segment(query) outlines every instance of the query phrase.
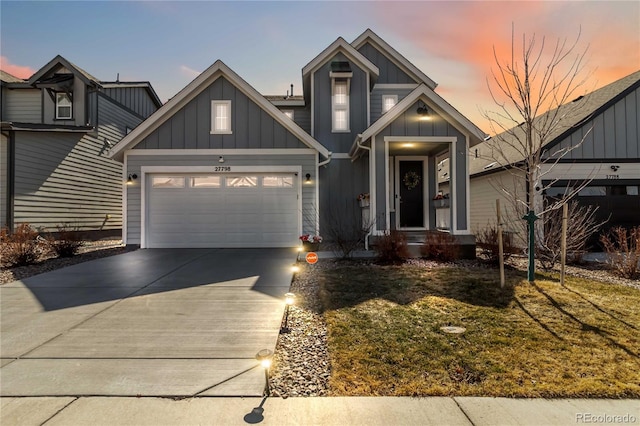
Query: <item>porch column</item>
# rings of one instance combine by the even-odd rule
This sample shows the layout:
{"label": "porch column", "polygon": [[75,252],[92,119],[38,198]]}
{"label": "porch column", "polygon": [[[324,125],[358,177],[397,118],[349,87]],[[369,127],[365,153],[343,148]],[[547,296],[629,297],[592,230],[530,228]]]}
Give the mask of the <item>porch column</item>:
{"label": "porch column", "polygon": [[455,156],[455,174],[451,173],[451,185],[454,189],[451,196],[455,198],[456,207],[455,210],[455,217],[451,218],[456,222],[452,222],[452,229],[457,233],[468,234],[467,212],[469,207],[467,204],[467,187],[468,165],[467,146],[466,139],[459,138],[452,147],[452,157]]}
{"label": "porch column", "polygon": [[429,156],[427,162],[427,167],[428,185],[426,193],[427,199],[427,203],[428,219],[427,228],[431,230],[436,229],[436,210],[432,201],[436,194],[437,188],[438,179],[438,175],[436,161],[436,155],[432,156]]}

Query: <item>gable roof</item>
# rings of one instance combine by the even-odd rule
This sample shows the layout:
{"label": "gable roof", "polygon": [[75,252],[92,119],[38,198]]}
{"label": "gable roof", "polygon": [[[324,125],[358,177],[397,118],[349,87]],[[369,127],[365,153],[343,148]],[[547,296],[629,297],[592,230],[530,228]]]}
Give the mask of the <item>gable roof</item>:
{"label": "gable roof", "polygon": [[86,84],[100,86],[99,80],[84,70],[78,67],[59,55],[58,55],[50,61],[32,76],[28,79],[29,84],[33,85],[51,70],[60,65],[72,71]]}
{"label": "gable roof", "polygon": [[219,78],[223,77],[227,79],[243,93],[273,117],[276,121],[287,129],[306,145],[316,150],[326,158],[330,155],[328,150],[296,124],[219,59],[199,75],[159,109],[127,135],[117,144],[113,147],[109,154],[110,157],[121,161],[126,150],[132,148],[150,134]]}
{"label": "gable roof", "polygon": [[306,65],[302,68],[303,82],[303,90],[305,94],[309,89],[310,74],[314,72],[317,68],[326,62],[332,56],[339,52],[343,53],[346,57],[357,64],[361,68],[366,71],[371,75],[370,84],[373,85],[379,74],[379,68],[370,61],[350,44],[345,41],[342,37],[338,37],[333,43],[326,48]]}
{"label": "gable roof", "polygon": [[[553,133],[550,134],[544,147],[550,148],[560,143],[578,129],[610,107],[632,91],[640,87],[640,70],[576,99],[544,113],[534,119],[534,127],[536,122],[543,122],[551,117],[559,117],[559,121]],[[478,150],[478,156],[470,164],[470,174],[481,175],[490,174],[502,170],[525,159],[519,151],[514,149],[505,150],[507,164],[487,169],[485,167],[496,161],[491,153],[495,140],[508,142],[516,137],[513,133],[524,132],[516,126],[474,147]],[[506,144],[502,143],[503,151]]]}
{"label": "gable roof", "polygon": [[358,49],[367,43],[369,43],[400,68],[419,82],[423,83],[433,90],[437,87],[437,83],[431,79],[396,50],[370,29],[367,29],[350,44],[356,49]]}
{"label": "gable roof", "polygon": [[464,134],[470,136],[470,146],[479,144],[487,135],[468,119],[426,85],[425,83],[421,84],[362,133],[358,135],[351,148],[350,154],[353,158],[358,151],[358,142],[365,142],[373,136],[377,134],[388,126],[417,101],[423,100],[427,106],[435,111],[440,115],[448,119],[453,126]]}
{"label": "gable roof", "polygon": [[25,80],[17,77],[5,71],[1,70],[0,71],[0,81],[8,83],[25,83]]}

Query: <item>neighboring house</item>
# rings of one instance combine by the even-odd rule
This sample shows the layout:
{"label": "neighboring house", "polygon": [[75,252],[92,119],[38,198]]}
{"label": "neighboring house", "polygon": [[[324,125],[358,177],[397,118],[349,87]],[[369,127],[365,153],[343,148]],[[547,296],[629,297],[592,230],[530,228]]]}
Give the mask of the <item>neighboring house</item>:
{"label": "neighboring house", "polygon": [[[603,230],[616,226],[632,227],[640,224],[640,78],[639,71],[581,97],[564,106],[573,111],[563,116],[561,125],[545,146],[547,156],[561,148],[576,147],[554,165],[550,160],[542,169],[543,175],[540,188],[551,185],[542,195],[548,197],[562,197],[568,188],[576,188],[588,181],[587,186],[579,191],[575,199],[582,205],[590,205],[599,207],[596,215],[599,220],[608,220]],[[514,214],[510,200],[500,189],[504,187],[518,191],[523,200],[526,196],[523,175],[515,183],[511,168],[502,168],[491,153],[491,143],[487,141],[470,150],[471,194],[471,227],[476,231],[496,222],[495,200],[499,198],[508,216],[506,227],[514,232],[521,228],[516,222],[520,215]],[[515,164],[523,160],[514,153],[511,164]],[[535,120],[545,120],[545,114]]]}
{"label": "neighboring house", "polygon": [[[431,201],[438,192],[436,155],[447,155],[453,165],[450,209],[446,208],[451,233],[473,248],[474,242],[470,227],[467,151],[486,136],[434,91],[437,84],[369,29],[350,44],[340,37],[302,68],[303,86],[302,95],[274,96],[263,96],[223,63],[218,60],[112,149],[111,156],[125,164],[123,178],[134,175],[137,179],[126,189],[124,238],[127,244],[151,247],[288,247],[298,245],[301,233],[324,234],[337,222],[358,228],[371,221],[371,235],[380,235],[391,229],[422,232],[436,228],[436,206]],[[357,199],[360,194],[367,194],[360,204]]]}
{"label": "neighboring house", "polygon": [[20,223],[27,222],[36,228],[50,231],[63,224],[84,231],[95,231],[94,237],[120,234],[122,226],[122,197],[123,191],[122,164],[109,158],[108,151],[128,132],[132,130],[161,106],[161,102],[148,82],[102,82],[58,55],[28,79],[22,80],[2,71],[1,79],[0,202],[0,224],[12,229]]}

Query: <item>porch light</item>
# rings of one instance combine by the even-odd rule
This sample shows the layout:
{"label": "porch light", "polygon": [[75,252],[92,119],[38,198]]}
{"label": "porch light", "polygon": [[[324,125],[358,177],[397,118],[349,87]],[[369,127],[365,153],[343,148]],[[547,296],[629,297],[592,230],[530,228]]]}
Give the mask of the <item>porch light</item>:
{"label": "porch light", "polygon": [[414,144],[412,143],[406,143],[402,144],[402,147],[406,148],[410,148],[414,147]]}
{"label": "porch light", "polygon": [[128,175],[128,178],[126,182],[127,185],[133,185],[133,180],[136,180],[138,176],[134,173],[132,173]]}
{"label": "porch light", "polygon": [[293,267],[292,265],[291,271],[294,273],[296,273],[300,271],[300,270],[299,266],[295,265]]}
{"label": "porch light", "polygon": [[430,113],[426,105],[422,102],[420,102],[416,112],[420,116],[420,120],[430,120],[431,118]]}
{"label": "porch light", "polygon": [[305,184],[310,184],[311,182],[311,176],[308,172],[305,176]]}
{"label": "porch light", "polygon": [[269,371],[272,361],[273,351],[266,349],[262,349],[257,353],[255,358],[260,362],[260,364],[265,371],[265,395],[270,397],[269,375]]}

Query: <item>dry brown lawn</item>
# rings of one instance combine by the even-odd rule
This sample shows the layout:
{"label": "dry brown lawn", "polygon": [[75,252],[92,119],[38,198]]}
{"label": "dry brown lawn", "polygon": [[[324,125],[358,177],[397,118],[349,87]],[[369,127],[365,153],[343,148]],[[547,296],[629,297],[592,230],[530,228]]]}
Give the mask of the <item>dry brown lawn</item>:
{"label": "dry brown lawn", "polygon": [[[332,370],[330,382],[331,393],[335,395],[469,395],[522,397],[596,397],[619,398],[640,397],[640,291],[635,288],[570,277],[563,288],[555,275],[538,275],[535,285],[528,284],[525,273],[513,270],[507,272],[507,287],[500,290],[496,270],[473,267],[444,267],[428,268],[418,265],[383,266],[346,263],[319,271],[320,296],[328,329],[328,346]],[[463,334],[447,334],[440,328],[449,325],[467,328]]]}

